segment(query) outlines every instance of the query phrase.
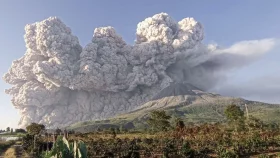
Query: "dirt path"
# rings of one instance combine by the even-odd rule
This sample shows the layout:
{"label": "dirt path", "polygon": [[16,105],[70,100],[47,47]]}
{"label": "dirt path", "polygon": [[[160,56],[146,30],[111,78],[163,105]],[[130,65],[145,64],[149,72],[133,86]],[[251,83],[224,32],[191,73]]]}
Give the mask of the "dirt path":
{"label": "dirt path", "polygon": [[33,157],[26,156],[24,153],[24,151],[21,145],[15,145],[11,146],[11,147],[7,149],[3,156],[0,156],[0,158],[31,158]]}
{"label": "dirt path", "polygon": [[15,148],[16,147],[10,146],[12,147],[8,148],[0,158],[16,158],[15,153],[16,153]]}

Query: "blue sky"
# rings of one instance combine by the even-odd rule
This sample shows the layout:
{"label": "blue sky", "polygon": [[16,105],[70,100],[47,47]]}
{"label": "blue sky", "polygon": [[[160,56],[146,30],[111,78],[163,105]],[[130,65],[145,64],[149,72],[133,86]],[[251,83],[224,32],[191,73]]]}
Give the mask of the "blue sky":
{"label": "blue sky", "polygon": [[[195,0],[175,0],[171,1],[165,0],[155,0],[151,1],[147,0],[138,1],[124,0],[120,1],[106,0],[95,1],[91,0],[83,1],[56,0],[40,1],[34,0],[24,1],[4,0],[0,2],[0,41],[1,61],[0,72],[2,76],[7,71],[13,60],[21,57],[25,52],[25,44],[23,38],[25,25],[31,23],[42,20],[51,16],[58,16],[65,24],[71,28],[74,35],[78,36],[80,43],[84,46],[91,40],[94,28],[102,26],[113,26],[126,42],[133,44],[135,37],[137,23],[157,13],[166,12],[178,21],[186,17],[193,17],[204,25],[205,33],[204,43],[216,43],[222,46],[228,46],[240,41],[247,40],[257,40],[265,38],[271,38],[280,39],[280,23],[279,19],[280,11],[280,0],[274,0],[267,1],[259,0],[239,0],[231,1],[217,0],[213,1]],[[280,68],[280,55],[278,47],[264,56],[259,60],[252,64],[230,73],[228,81],[225,85],[230,89],[231,85],[237,85],[246,84],[247,88],[258,85],[261,86],[272,78],[276,78],[273,84],[279,87],[280,79],[278,83]],[[4,93],[4,89],[11,87],[2,80],[0,82],[0,97],[1,101],[0,110],[0,129],[9,126],[15,127],[19,118],[17,112],[10,103],[10,97]],[[266,95],[261,96],[261,92],[254,90],[251,95],[244,93],[239,94],[242,97],[257,100],[280,103],[280,99]],[[223,89],[217,91],[229,95],[238,96],[238,94],[232,93],[227,90]]]}

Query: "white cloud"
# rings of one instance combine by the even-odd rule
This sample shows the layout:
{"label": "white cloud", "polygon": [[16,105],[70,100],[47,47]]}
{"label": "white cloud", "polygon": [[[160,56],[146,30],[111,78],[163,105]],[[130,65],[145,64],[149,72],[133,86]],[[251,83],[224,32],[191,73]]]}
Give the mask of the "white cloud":
{"label": "white cloud", "polygon": [[223,53],[227,53],[239,55],[245,56],[252,55],[260,55],[265,53],[271,51],[272,48],[274,48],[278,40],[271,38],[268,39],[254,40],[244,41],[238,42],[234,44],[228,48],[220,50],[219,52]]}

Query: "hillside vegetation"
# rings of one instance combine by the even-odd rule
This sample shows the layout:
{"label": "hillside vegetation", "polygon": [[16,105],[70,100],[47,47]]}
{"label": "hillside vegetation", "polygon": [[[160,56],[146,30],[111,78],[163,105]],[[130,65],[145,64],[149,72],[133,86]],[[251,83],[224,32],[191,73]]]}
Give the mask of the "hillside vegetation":
{"label": "hillside vegetation", "polygon": [[74,130],[82,132],[87,132],[101,128],[120,127],[122,126],[129,129],[134,128],[139,129],[143,129],[147,127],[146,121],[150,112],[154,110],[164,110],[175,119],[177,117],[181,117],[186,124],[220,123],[224,123],[226,120],[224,113],[226,106],[232,104],[238,105],[241,109],[245,111],[245,105],[247,105],[248,110],[248,114],[265,122],[270,123],[280,123],[280,105],[274,104],[270,104],[252,101],[245,100],[240,98],[224,97],[216,94],[206,93],[202,93],[201,95],[197,95],[173,96],[162,98],[157,100],[151,101],[141,106],[137,109],[131,112],[124,114],[119,115],[110,119],[94,121],[87,121],[78,123],[71,125],[68,129]]}

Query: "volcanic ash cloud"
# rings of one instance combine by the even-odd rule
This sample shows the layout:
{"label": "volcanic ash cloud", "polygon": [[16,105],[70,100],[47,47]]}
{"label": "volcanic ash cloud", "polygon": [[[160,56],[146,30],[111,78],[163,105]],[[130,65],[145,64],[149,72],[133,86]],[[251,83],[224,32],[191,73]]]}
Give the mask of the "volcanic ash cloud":
{"label": "volcanic ash cloud", "polygon": [[[186,18],[178,22],[165,13],[160,13],[146,19],[137,25],[135,45],[129,45],[117,34],[113,27],[103,27],[95,29],[92,41],[83,48],[79,43],[78,38],[72,34],[70,29],[59,19],[54,17],[32,24],[26,25],[25,32],[26,53],[20,59],[13,61],[12,65],[7,74],[3,75],[4,80],[13,86],[5,92],[12,96],[12,104],[20,111],[21,117],[19,124],[23,127],[32,122],[42,123],[50,127],[58,127],[68,125],[80,121],[108,118],[117,114],[127,112],[148,101],[161,90],[173,82],[188,82],[205,90],[214,87],[225,75],[225,70],[237,68],[251,62],[260,55],[270,50],[275,44],[274,39],[267,39],[256,41],[247,41],[238,43],[226,49],[219,48],[215,45],[203,45],[201,42],[204,36],[202,25],[192,18]],[[252,47],[258,51],[247,53]]]}

